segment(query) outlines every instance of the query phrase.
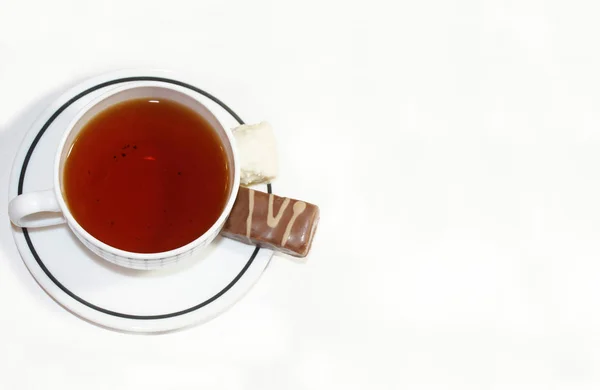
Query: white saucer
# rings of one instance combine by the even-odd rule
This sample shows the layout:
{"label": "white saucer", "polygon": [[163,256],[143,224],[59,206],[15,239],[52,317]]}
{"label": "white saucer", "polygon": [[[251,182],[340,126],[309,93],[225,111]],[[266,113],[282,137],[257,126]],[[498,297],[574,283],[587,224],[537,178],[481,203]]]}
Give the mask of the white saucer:
{"label": "white saucer", "polygon": [[[259,278],[271,259],[273,252],[225,239],[219,238],[201,253],[165,269],[153,271],[136,271],[114,265],[96,256],[81,244],[65,225],[39,229],[13,229],[14,238],[20,253],[28,269],[40,285],[54,300],[73,313],[100,326],[131,332],[164,332],[204,322],[218,315],[242,297]],[[9,200],[21,193],[51,188],[54,155],[63,131],[77,111],[101,92],[133,80],[153,80],[180,85],[193,91],[226,127],[232,128],[242,123],[241,119],[221,101],[168,72],[158,71],[118,71],[90,79],[72,88],[55,101],[37,120],[27,134],[17,154],[10,179]]]}

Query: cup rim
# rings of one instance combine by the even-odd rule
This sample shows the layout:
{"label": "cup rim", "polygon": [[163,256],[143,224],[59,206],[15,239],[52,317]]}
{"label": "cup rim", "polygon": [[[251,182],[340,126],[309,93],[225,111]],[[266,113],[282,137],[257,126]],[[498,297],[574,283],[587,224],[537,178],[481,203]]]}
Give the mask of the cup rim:
{"label": "cup rim", "polygon": [[[185,253],[202,244],[211,237],[215,237],[222,227],[229,215],[236,199],[240,183],[240,170],[238,152],[232,131],[224,125],[204,103],[184,88],[176,85],[169,85],[159,81],[135,81],[128,84],[113,88],[99,95],[80,109],[65,130],[55,156],[54,168],[54,191],[61,210],[70,228],[73,229],[87,241],[103,251],[132,260],[150,261],[173,257]],[[123,250],[104,243],[85,230],[74,217],[70,211],[60,187],[60,166],[61,156],[69,136],[76,125],[85,114],[94,107],[112,96],[125,91],[145,87],[152,87],[165,89],[186,95],[205,108],[212,117],[223,129],[232,152],[233,168],[233,183],[231,191],[224,208],[219,217],[208,230],[194,240],[183,246],[163,252],[142,253]]]}

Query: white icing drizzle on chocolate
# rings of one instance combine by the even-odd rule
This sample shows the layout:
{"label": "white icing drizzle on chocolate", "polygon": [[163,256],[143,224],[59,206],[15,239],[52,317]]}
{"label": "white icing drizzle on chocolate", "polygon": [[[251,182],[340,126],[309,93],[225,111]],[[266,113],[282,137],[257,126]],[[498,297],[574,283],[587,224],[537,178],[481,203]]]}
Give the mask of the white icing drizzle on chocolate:
{"label": "white icing drizzle on chocolate", "polygon": [[290,202],[290,198],[285,198],[276,216],[273,218],[273,208],[274,196],[273,194],[269,194],[268,212],[267,217],[267,223],[269,227],[274,228],[277,226],[282,217],[285,210]]}
{"label": "white icing drizzle on chocolate", "polygon": [[291,230],[295,221],[300,214],[305,211],[306,207],[306,203],[301,201],[297,201],[293,206],[293,214],[289,222],[288,223],[282,238],[281,244],[282,248],[286,244],[291,232]]}
{"label": "white icing drizzle on chocolate", "polygon": [[250,237],[252,224],[252,220],[254,208],[254,190],[250,189],[249,190],[249,196],[248,194],[249,202],[249,209],[248,216],[246,222],[246,236],[251,245],[252,243]]}
{"label": "white icing drizzle on chocolate", "polygon": [[[285,211],[290,202],[290,198],[285,198],[276,216],[273,216],[274,198],[274,194],[269,194],[268,210],[267,217],[267,224],[271,229],[277,227],[282,218]],[[306,210],[307,204],[301,201],[296,201],[293,205],[293,212],[292,216],[288,222],[281,241],[281,246],[284,247],[290,237],[293,226],[298,216]],[[246,236],[249,242],[252,244],[251,235],[254,207],[254,190],[249,189],[248,194],[249,203],[248,214],[246,221]]]}

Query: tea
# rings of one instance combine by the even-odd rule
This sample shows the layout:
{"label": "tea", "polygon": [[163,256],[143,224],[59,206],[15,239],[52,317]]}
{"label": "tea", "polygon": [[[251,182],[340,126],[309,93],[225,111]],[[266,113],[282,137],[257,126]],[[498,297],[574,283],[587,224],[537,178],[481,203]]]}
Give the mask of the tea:
{"label": "tea", "polygon": [[206,120],[189,108],[171,100],[161,99],[136,99],[117,104],[100,113],[87,123],[75,140],[64,165],[63,190],[70,211],[81,226],[94,237],[111,246],[131,252],[148,253],[168,251],[190,243],[208,230],[217,220],[226,204],[230,189],[228,158],[218,134]]}

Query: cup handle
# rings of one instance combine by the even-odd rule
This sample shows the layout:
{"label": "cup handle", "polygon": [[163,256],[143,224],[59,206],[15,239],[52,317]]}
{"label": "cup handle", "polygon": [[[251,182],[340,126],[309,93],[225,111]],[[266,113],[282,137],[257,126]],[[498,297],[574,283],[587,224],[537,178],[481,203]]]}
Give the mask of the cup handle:
{"label": "cup handle", "polygon": [[19,227],[28,228],[35,228],[55,225],[64,223],[65,219],[63,215],[49,215],[61,212],[54,190],[46,190],[42,191],[34,192],[19,195],[9,203],[9,217],[13,224]]}
{"label": "cup handle", "polygon": [[244,187],[240,187],[237,197],[231,212],[221,232],[223,236],[243,242],[268,248],[297,257],[305,257],[310,250],[319,220],[319,206],[302,201],[266,193]]}

